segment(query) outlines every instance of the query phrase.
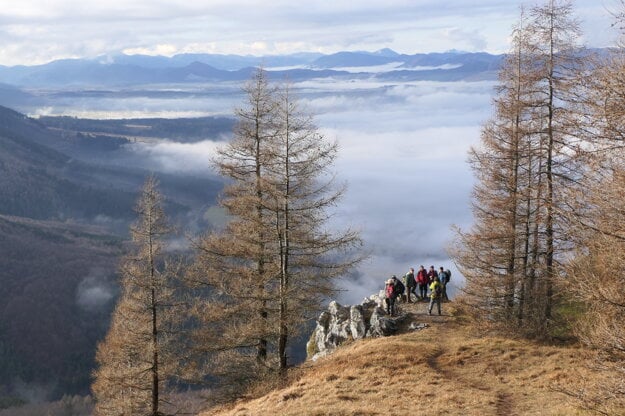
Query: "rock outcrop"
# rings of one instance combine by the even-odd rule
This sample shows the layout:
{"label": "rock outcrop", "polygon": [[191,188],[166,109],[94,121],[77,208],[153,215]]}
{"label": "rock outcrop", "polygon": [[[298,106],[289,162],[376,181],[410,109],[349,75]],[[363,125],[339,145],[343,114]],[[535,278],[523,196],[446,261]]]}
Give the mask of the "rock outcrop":
{"label": "rock outcrop", "polygon": [[317,321],[316,327],[307,344],[307,354],[309,359],[316,360],[329,354],[344,342],[369,337],[378,337],[391,335],[396,332],[399,322],[405,319],[406,315],[401,314],[395,317],[391,317],[386,314],[383,306],[384,294],[382,290],[379,294],[371,296],[358,305],[344,306],[335,301],[331,302],[327,310],[321,313]]}

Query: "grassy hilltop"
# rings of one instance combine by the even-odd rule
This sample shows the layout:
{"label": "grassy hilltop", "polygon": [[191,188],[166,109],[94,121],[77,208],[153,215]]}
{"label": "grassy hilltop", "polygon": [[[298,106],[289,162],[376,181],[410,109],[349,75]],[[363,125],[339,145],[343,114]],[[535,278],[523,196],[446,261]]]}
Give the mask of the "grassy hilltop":
{"label": "grassy hilltop", "polygon": [[[469,325],[460,317],[450,315],[450,304],[444,304],[444,316],[428,316],[425,303],[404,307],[409,316],[400,334],[391,337],[361,340],[339,348],[335,353],[315,363],[307,362],[295,371],[287,384],[270,391],[251,393],[247,399],[201,413],[201,416],[252,415],[478,415],[590,415],[595,413],[582,408],[581,402],[571,396],[604,379],[618,376],[591,368],[596,353],[577,344],[549,345],[523,340],[511,340],[495,334],[482,333]],[[413,333],[406,328],[410,322],[427,322],[431,327]],[[625,409],[613,409],[611,414],[624,414]]]}

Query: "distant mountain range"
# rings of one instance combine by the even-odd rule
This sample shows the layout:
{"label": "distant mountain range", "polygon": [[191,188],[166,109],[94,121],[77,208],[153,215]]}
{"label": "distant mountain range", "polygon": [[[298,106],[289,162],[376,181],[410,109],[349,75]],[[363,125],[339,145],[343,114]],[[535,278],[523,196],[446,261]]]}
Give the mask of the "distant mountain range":
{"label": "distant mountain range", "polygon": [[[171,57],[136,55],[120,55],[100,57],[95,59],[76,59],[60,60],[37,66],[0,66],[0,83],[21,87],[60,87],[69,86],[84,87],[187,83],[247,80],[255,67],[262,66],[275,78],[286,78],[295,81],[317,78],[371,78],[407,80],[433,80],[448,81],[482,79],[494,79],[504,56],[484,53],[450,52],[407,55],[396,53],[388,48],[375,52],[343,52],[327,55],[308,53],[266,57],[208,54],[182,54]],[[28,99],[28,95],[17,98]]]}

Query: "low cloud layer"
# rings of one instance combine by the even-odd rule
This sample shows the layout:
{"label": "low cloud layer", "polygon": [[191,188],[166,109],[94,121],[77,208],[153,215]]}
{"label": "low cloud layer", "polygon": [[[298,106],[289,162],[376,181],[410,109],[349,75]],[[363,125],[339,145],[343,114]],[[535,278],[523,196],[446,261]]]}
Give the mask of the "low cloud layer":
{"label": "low cloud layer", "polygon": [[[462,280],[444,251],[452,238],[451,224],[467,227],[471,222],[469,200],[473,179],[466,160],[468,149],[479,141],[480,126],[490,115],[494,82],[432,82],[384,83],[379,81],[331,82],[327,80],[312,80],[293,85],[302,103],[313,114],[321,132],[329,139],[339,141],[339,155],[335,167],[339,180],[347,182],[348,188],[335,214],[332,226],[341,229],[349,226],[361,230],[370,258],[360,266],[354,277],[343,279],[341,301],[355,302],[381,288],[385,277],[404,274],[410,266],[429,265],[449,267],[454,273],[454,286]],[[132,144],[129,149],[142,162],[164,172],[211,176],[210,160],[220,142],[207,140],[199,143],[187,144],[165,142]],[[207,110],[231,114],[241,91],[233,86],[230,95],[219,106],[219,100],[204,96],[187,98],[182,108],[191,111]],[[88,280],[81,294],[83,304],[105,299],[107,292],[99,292],[99,286]],[[152,102],[155,115],[180,108],[178,100]],[[95,98],[81,102],[82,108],[105,113],[108,103]],[[143,102],[137,98],[135,104]]]}
{"label": "low cloud layer", "polygon": [[215,153],[218,146],[222,146],[224,142],[206,140],[201,142],[193,143],[160,142],[158,143],[135,143],[130,146],[131,150],[142,159],[149,161],[148,165],[154,170],[168,173],[195,174],[211,174],[213,171],[210,166],[210,159]]}
{"label": "low cloud layer", "polygon": [[402,275],[411,267],[435,265],[452,269],[457,285],[461,280],[446,252],[446,247],[452,239],[451,225],[468,226],[471,222],[469,200],[473,179],[466,160],[469,147],[477,143],[480,132],[480,124],[489,117],[493,83],[489,82],[475,83],[435,83],[425,82],[386,88],[377,96],[368,98],[369,104],[356,100],[355,105],[335,106],[332,113],[319,114],[321,126],[334,125],[331,129],[324,129],[326,136],[337,139],[341,147],[337,170],[350,184],[338,214],[337,225],[349,224],[361,229],[371,258],[360,267],[357,280],[344,280],[342,301],[355,302],[383,287],[383,281],[393,274]]}

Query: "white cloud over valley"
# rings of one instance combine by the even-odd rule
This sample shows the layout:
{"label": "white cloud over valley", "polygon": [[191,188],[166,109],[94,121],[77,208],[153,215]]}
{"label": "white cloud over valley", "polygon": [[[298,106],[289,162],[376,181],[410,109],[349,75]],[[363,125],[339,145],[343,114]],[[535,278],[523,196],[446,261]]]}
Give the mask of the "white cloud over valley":
{"label": "white cloud over valley", "polygon": [[[385,83],[377,81],[335,82],[323,81],[305,81],[293,86],[303,103],[313,115],[322,133],[329,139],[338,141],[340,149],[335,168],[339,182],[347,181],[348,189],[335,214],[333,226],[340,228],[349,226],[360,229],[371,258],[358,269],[359,280],[345,280],[342,300],[351,302],[360,300],[361,295],[377,290],[384,278],[391,274],[403,274],[408,267],[422,264],[452,267],[444,249],[452,238],[451,225],[469,226],[471,220],[469,197],[473,179],[466,161],[469,147],[478,142],[481,124],[490,116],[494,82],[429,82]],[[159,171],[197,175],[212,175],[209,161],[222,142],[207,140],[189,144],[168,142],[136,143],[129,147],[138,159]],[[156,115],[175,110],[179,100],[156,100],[151,108]],[[95,97],[80,104],[95,111],[106,112],[106,104]],[[184,109],[204,109],[206,97],[187,98]],[[211,100],[211,111],[232,112],[232,96],[219,109],[219,100]],[[136,98],[135,105],[143,102]]]}
{"label": "white cloud over valley", "polygon": [[217,147],[224,144],[219,142],[207,140],[202,142],[192,143],[160,142],[158,143],[136,143],[129,145],[134,153],[142,159],[149,159],[149,165],[154,166],[154,170],[169,173],[196,174],[212,174],[213,172],[210,166],[210,160],[215,154]]}

